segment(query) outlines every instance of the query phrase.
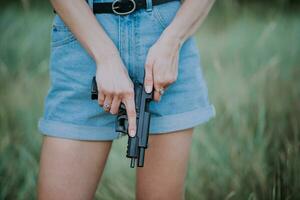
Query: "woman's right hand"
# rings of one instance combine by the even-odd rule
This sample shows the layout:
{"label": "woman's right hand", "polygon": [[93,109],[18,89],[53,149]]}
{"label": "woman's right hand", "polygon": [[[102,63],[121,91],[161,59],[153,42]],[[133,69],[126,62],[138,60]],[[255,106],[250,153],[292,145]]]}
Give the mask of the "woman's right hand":
{"label": "woman's right hand", "polygon": [[[117,114],[122,101],[125,105],[128,119],[128,131],[130,136],[134,137],[136,130],[136,116],[134,91],[134,87],[133,83],[130,78],[128,72],[123,63],[119,53],[116,53],[106,59],[101,61],[101,63],[97,63],[96,78],[97,85],[98,91],[98,101],[99,105],[103,107],[106,112],[110,112],[112,114]],[[110,105],[107,110],[104,105]]]}
{"label": "woman's right hand", "polygon": [[118,51],[113,42],[101,25],[87,3],[87,2],[80,0],[65,1],[63,0],[51,0],[51,3],[56,11],[78,40],[96,62],[97,64],[96,80],[99,94],[98,97],[99,104],[102,106],[108,102],[111,106],[111,107],[108,111],[116,115],[120,104],[122,101],[125,105],[128,117],[129,127],[128,126],[130,136],[134,135],[136,131],[136,115],[134,97],[134,89],[133,84],[123,63]]}

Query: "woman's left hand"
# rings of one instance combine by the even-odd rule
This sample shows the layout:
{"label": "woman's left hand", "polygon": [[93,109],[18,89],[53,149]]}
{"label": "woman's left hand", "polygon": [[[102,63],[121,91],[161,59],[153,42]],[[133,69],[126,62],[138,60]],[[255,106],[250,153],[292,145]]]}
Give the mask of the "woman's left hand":
{"label": "woman's left hand", "polygon": [[178,72],[178,68],[179,52],[181,44],[181,41],[176,38],[166,34],[162,34],[158,40],[150,47],[148,52],[145,64],[145,81],[144,79],[145,91],[150,94],[154,86],[154,101],[160,101],[162,93],[161,95],[159,92],[160,89],[166,90],[168,86],[177,80]]}

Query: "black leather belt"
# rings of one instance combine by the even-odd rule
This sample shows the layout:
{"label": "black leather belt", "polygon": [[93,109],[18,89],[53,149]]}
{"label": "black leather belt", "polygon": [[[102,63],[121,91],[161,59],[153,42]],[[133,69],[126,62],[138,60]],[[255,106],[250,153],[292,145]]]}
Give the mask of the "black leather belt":
{"label": "black leather belt", "polygon": [[[93,12],[96,13],[114,13],[118,15],[126,15],[131,13],[136,10],[143,8],[146,9],[147,7],[147,5],[146,0],[116,0],[112,2],[96,3],[93,4]],[[173,1],[176,1],[174,0],[152,0],[152,6],[157,5]]]}
{"label": "black leather belt", "polygon": [[[119,15],[126,15],[131,13],[139,9],[146,9],[147,7],[147,5],[146,0],[114,0],[113,2],[93,3],[93,13],[97,14],[102,13],[113,13]],[[152,0],[152,6],[153,6],[169,2],[174,1],[179,1],[177,0]],[[54,9],[54,13],[56,13],[55,11]]]}

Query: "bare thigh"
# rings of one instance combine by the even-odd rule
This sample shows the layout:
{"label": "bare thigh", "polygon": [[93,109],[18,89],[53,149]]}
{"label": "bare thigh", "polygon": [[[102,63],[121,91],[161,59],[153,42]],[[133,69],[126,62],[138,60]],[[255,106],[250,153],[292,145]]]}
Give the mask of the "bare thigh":
{"label": "bare thigh", "polygon": [[51,137],[44,136],[40,160],[40,168],[38,182],[38,199],[41,200],[59,199],[70,200],[68,199],[77,200],[87,200],[92,199],[97,188],[98,183],[101,177],[112,143],[111,141],[83,141],[73,140]]}
{"label": "bare thigh", "polygon": [[182,131],[178,131],[173,133],[154,135],[149,135],[149,148],[146,150],[144,167],[140,168],[137,168],[137,187],[136,194],[137,200],[154,200],[158,199],[171,200],[180,200],[184,199],[184,185],[186,174],[193,129],[186,129]]}

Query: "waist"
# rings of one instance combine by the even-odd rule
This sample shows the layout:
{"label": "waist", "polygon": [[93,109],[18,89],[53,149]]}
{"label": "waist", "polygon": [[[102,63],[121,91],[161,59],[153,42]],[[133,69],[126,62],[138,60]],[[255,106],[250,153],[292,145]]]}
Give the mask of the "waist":
{"label": "waist", "polygon": [[117,15],[126,15],[131,13],[135,11],[135,10],[144,9],[151,10],[153,6],[162,4],[167,3],[173,1],[181,1],[179,0],[89,0],[92,5],[93,11],[95,14],[106,13],[113,13]]}
{"label": "waist", "polygon": [[[167,3],[173,1],[181,1],[179,0],[86,0],[87,3],[92,7],[94,15],[95,14],[108,13],[112,13],[118,15],[127,15],[135,11],[135,10],[144,9],[151,10],[152,6],[159,5],[165,3]],[[53,8],[53,12],[56,13],[56,12]]]}

